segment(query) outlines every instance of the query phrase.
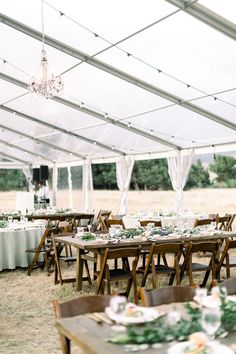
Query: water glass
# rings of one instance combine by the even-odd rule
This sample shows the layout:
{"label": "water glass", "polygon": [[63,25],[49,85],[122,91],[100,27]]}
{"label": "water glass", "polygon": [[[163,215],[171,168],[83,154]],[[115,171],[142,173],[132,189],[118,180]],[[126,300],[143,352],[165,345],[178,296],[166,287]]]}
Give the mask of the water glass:
{"label": "water glass", "polygon": [[209,308],[204,308],[202,309],[201,324],[203,329],[211,339],[214,339],[215,332],[217,331],[221,324],[221,314],[220,307],[218,306]]}
{"label": "water glass", "polygon": [[81,236],[83,235],[84,231],[84,227],[77,227],[76,229],[76,233]]}
{"label": "water glass", "polygon": [[211,224],[214,232],[214,230],[217,230],[217,222],[216,221],[212,221]]}
{"label": "water glass", "polygon": [[121,296],[116,295],[111,297],[110,304],[109,303],[111,310],[115,313],[119,313],[119,314],[124,312],[126,307],[127,301],[126,297],[122,296]]}
{"label": "water glass", "polygon": [[195,295],[195,297],[200,306],[203,306],[204,302],[205,298],[206,300],[207,294],[207,289],[205,288],[196,288]]}

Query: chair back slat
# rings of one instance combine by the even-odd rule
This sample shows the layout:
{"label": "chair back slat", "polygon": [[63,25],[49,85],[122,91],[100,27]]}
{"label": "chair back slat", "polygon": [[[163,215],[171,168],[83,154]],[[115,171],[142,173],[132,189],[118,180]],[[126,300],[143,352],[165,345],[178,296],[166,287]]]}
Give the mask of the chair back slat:
{"label": "chair back slat", "polygon": [[135,257],[139,255],[141,250],[141,247],[128,247],[130,248],[126,248],[110,249],[109,251],[108,247],[105,252],[107,259],[114,259],[126,257]]}
{"label": "chair back slat", "polygon": [[162,225],[160,220],[154,220],[156,221],[152,220],[140,220],[139,223],[140,221],[140,226],[143,227],[147,226],[149,224],[154,224],[155,227],[161,227]]}
{"label": "chair back slat", "polygon": [[54,308],[56,312],[56,316],[57,318],[72,317],[88,313],[97,312],[104,312],[105,308],[109,306],[109,303],[112,296],[110,295],[90,295],[86,296],[81,296],[77,298],[63,303],[59,303],[58,301],[54,301]]}
{"label": "chair back slat", "polygon": [[207,219],[196,219],[194,226],[195,227],[199,226],[210,225],[212,223],[213,219],[209,218],[205,218]]}
{"label": "chair back slat", "polygon": [[236,279],[235,277],[231,277],[233,278],[230,278],[221,282],[219,285],[219,287],[225,287],[227,290],[227,294],[230,295],[236,294]]}
{"label": "chair back slat", "polygon": [[200,242],[192,243],[192,241],[189,245],[191,252],[191,253],[206,252],[210,252],[217,251],[219,247],[219,244],[216,240],[215,242],[211,241],[207,242],[208,241],[204,242]]}
{"label": "chair back slat", "polygon": [[177,253],[182,251],[182,244],[180,243],[172,243],[166,244],[162,243],[164,244],[154,244],[151,246],[150,253],[156,254],[169,253]]}
{"label": "chair back slat", "polygon": [[110,227],[114,225],[118,225],[122,226],[123,229],[125,229],[125,226],[122,219],[105,219],[104,221],[107,228],[109,230]]}
{"label": "chair back slat", "polygon": [[179,286],[169,286],[167,287],[158,288],[151,290],[146,290],[143,288],[140,289],[140,293],[141,297],[142,305],[147,307],[156,306],[163,304],[167,304],[171,303],[180,302],[192,301],[194,296],[195,296],[195,289],[191,287]]}

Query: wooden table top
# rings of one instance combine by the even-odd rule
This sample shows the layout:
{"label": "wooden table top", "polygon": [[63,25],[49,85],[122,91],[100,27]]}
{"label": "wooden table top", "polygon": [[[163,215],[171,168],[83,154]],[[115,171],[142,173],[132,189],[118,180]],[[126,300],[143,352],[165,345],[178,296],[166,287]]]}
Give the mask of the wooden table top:
{"label": "wooden table top", "polygon": [[189,241],[199,242],[200,241],[213,241],[219,239],[223,239],[231,237],[236,237],[236,233],[231,231],[226,231],[217,233],[213,235],[208,235],[204,236],[201,234],[195,234],[188,237],[180,236],[182,237],[163,236],[159,237],[156,241],[150,241],[139,239],[123,239],[116,243],[108,243],[110,242],[104,243],[98,242],[95,240],[88,241],[84,241],[78,238],[72,237],[74,235],[68,236],[58,236],[60,237],[55,236],[56,240],[73,246],[82,249],[91,250],[109,248],[117,248],[128,247],[132,246],[132,247],[141,245],[145,247],[145,246],[149,246],[153,243],[171,243]]}
{"label": "wooden table top", "polygon": [[[90,318],[88,314],[86,315],[82,315],[71,318],[60,319],[56,321],[56,326],[59,332],[66,336],[68,338],[75,344],[81,347],[85,353],[92,354],[101,354],[108,353],[119,354],[125,352],[124,345],[109,343],[108,344],[107,339],[111,337],[112,333],[111,326],[105,323],[98,324],[97,322]],[[161,345],[159,349],[150,348],[146,349],[144,353],[150,354],[155,353],[162,354],[166,354],[168,349],[174,343],[160,343]],[[236,341],[236,332],[231,332],[227,337],[219,340],[220,343],[228,346],[235,345]],[[167,312],[172,308],[173,304],[168,305],[162,305],[157,307],[159,310]],[[175,304],[175,306],[179,307],[181,312],[184,304]]]}
{"label": "wooden table top", "polygon": [[[20,220],[21,216],[27,217],[29,221],[30,220],[34,220],[43,219],[49,220],[47,219],[54,220],[62,220],[74,218],[79,217],[85,215],[89,215],[93,216],[95,214],[91,214],[85,213],[76,212],[74,213],[62,213],[48,214],[44,213],[40,214],[33,214],[19,215],[21,214],[12,215],[13,219],[15,219]],[[0,215],[0,220],[4,219],[8,216],[6,215]]]}

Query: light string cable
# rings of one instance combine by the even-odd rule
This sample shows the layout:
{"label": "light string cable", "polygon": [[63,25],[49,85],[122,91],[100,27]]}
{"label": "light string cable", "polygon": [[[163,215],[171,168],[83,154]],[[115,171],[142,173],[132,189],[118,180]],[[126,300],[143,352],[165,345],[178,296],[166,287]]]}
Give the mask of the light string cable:
{"label": "light string cable", "polygon": [[[134,127],[141,128],[147,132],[151,134],[163,135],[172,139],[177,139],[181,141],[187,141],[192,143],[193,144],[198,143],[199,141],[191,139],[180,137],[172,134],[168,134],[160,131],[156,131],[155,129],[146,128],[136,123],[127,122],[129,127],[133,126]],[[139,113],[134,115],[121,118],[119,118],[113,115],[109,115],[106,113],[103,115],[113,119],[116,121],[124,121],[128,119],[143,115],[149,113],[155,112],[164,109],[177,105],[175,104],[171,104],[169,105],[150,110],[145,112]],[[91,124],[90,126],[82,127],[78,129],[75,130],[80,131],[87,129],[105,126],[109,124],[113,124],[110,122],[102,122],[104,123]],[[82,107],[85,106],[91,109],[97,110],[97,108],[93,106],[85,104],[85,103],[80,101],[72,96],[66,95],[69,98],[77,102],[81,105],[82,102]],[[228,92],[235,91],[236,87],[234,88],[233,88],[218,92],[212,94],[220,94]],[[207,96],[202,96],[200,97],[187,100],[186,102],[195,101],[197,100],[209,96],[205,95]]]}
{"label": "light string cable", "polygon": [[[46,5],[47,5],[54,10],[60,14],[60,16],[65,16],[66,18],[85,30],[109,44],[109,46],[98,52],[90,56],[69,68],[61,73],[62,75],[79,66],[85,62],[97,56],[114,47],[124,53],[129,57],[131,57],[136,60],[154,70],[161,74],[182,84],[188,88],[191,88],[196,91],[207,96],[208,97],[212,97],[215,101],[217,100],[221,102],[236,108],[236,105],[231,102],[222,99],[214,95],[207,92],[206,91],[188,83],[168,73],[140,58],[125,50],[118,46],[118,45],[148,29],[157,24],[178,13],[183,9],[178,9],[163,17],[149,25],[122,39],[114,43],[111,42],[102,36],[93,31],[80,23],[71,17],[66,15],[65,13],[59,10],[52,5],[48,2],[44,1]],[[185,8],[190,6],[199,0],[194,0],[185,4]],[[188,102],[183,100],[182,102]]]}
{"label": "light string cable", "polygon": [[[146,114],[154,112],[171,107],[177,105],[173,103],[173,104],[168,105],[164,106],[158,108],[143,112],[133,115],[120,118],[114,116],[107,113],[102,113],[105,115],[114,119],[118,121],[122,121]],[[191,141],[193,144],[193,140],[184,138],[158,131],[152,129],[144,128],[140,125],[128,122],[128,125],[137,126],[135,127],[141,128],[147,131],[151,132],[151,134],[155,134],[154,133],[167,136],[171,138],[171,139],[175,139],[175,138],[182,141]],[[187,102],[195,101],[199,99],[224,93],[229,92],[236,90],[236,88],[233,88],[226,90],[195,98],[184,101]],[[11,63],[5,59],[1,57],[0,56],[0,60],[2,60],[4,65],[6,64],[23,73],[29,77],[30,77],[30,74],[26,72],[17,66]],[[66,96],[79,103],[81,107],[85,106],[89,108],[93,109],[97,111],[97,107],[87,104],[69,95],[63,94]],[[83,127],[79,129],[75,129],[80,131],[82,131],[81,130],[104,126],[108,124],[112,124],[109,122],[103,122],[105,123],[93,124],[88,127]],[[1,104],[3,105],[11,102],[28,94],[29,94],[29,91],[18,96],[3,103]],[[198,142],[195,139],[194,143]]]}

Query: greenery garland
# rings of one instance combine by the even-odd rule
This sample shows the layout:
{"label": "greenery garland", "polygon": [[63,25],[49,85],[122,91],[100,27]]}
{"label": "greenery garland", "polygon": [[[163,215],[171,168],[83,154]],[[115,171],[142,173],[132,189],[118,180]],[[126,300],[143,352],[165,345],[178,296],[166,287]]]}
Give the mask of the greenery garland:
{"label": "greenery garland", "polygon": [[[163,316],[152,322],[148,322],[141,325],[131,325],[127,326],[127,331],[123,334],[116,334],[108,341],[118,344],[150,344],[173,341],[173,340],[182,341],[187,340],[190,335],[195,332],[203,331],[201,324],[201,308],[191,303],[186,303],[185,307],[187,314],[186,318],[182,318],[176,323],[169,323],[168,316]],[[221,302],[220,306],[221,310],[221,327],[216,331],[216,336],[223,337],[227,335],[229,330],[231,331],[236,330],[236,302],[226,300],[222,292],[220,298]]]}

